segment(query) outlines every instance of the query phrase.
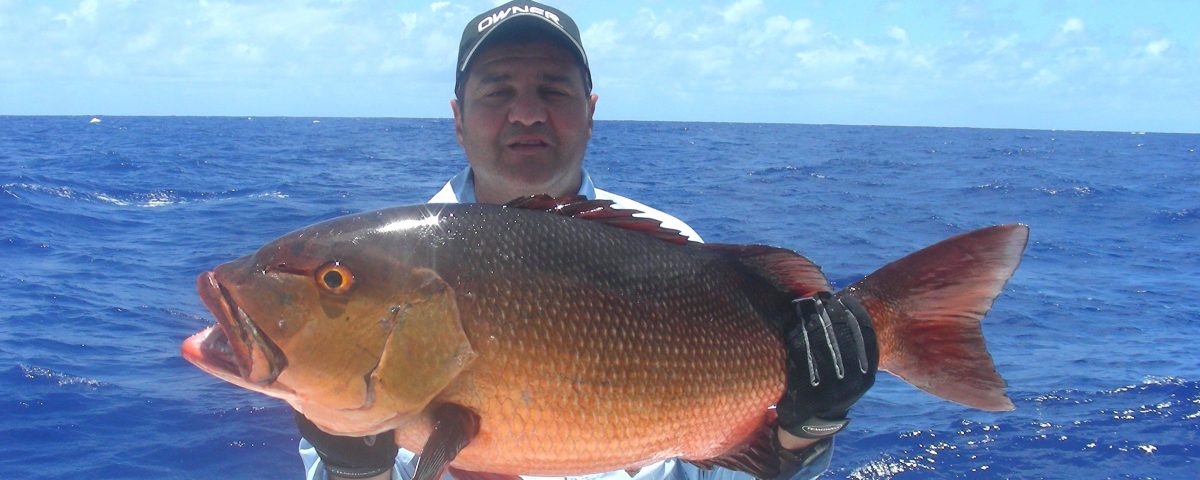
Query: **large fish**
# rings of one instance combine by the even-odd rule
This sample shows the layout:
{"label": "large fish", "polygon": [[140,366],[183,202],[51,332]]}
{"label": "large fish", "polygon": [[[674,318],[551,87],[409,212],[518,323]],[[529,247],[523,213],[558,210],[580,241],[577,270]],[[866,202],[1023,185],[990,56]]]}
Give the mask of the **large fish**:
{"label": "large fish", "polygon": [[[795,314],[792,300],[832,289],[816,265],[792,251],[774,247],[698,244],[605,202],[539,196],[500,206],[472,204],[407,206],[343,217],[298,230],[198,277],[198,291],[218,323],[184,341],[182,355],[203,370],[236,385],[283,399],[329,433],[359,436],[395,429],[399,446],[423,454],[417,478],[434,478],[448,468],[455,476],[572,475],[636,468],[668,458],[681,458],[703,466],[723,465],[768,478],[778,469],[772,442],[775,403],[785,387],[785,353],[780,326]],[[857,297],[872,316],[878,341],[880,367],[935,395],[987,411],[1013,408],[984,344],[979,322],[1019,263],[1029,232],[1024,225],[1005,225],[978,230],[941,242],[884,267],[840,293]]]}

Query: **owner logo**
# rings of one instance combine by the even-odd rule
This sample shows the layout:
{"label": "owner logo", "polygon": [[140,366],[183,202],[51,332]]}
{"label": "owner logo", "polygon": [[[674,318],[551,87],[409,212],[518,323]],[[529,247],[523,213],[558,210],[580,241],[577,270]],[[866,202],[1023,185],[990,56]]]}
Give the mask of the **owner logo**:
{"label": "owner logo", "polygon": [[561,26],[559,18],[556,14],[539,7],[531,6],[513,6],[494,12],[489,16],[482,19],[477,25],[478,31],[481,33],[488,28],[499,23],[510,16],[523,15],[534,15],[541,16],[557,25]]}
{"label": "owner logo", "polygon": [[845,425],[843,422],[838,424],[820,425],[806,425],[802,426],[802,430],[806,433],[815,436],[826,436],[834,434],[841,430]]}

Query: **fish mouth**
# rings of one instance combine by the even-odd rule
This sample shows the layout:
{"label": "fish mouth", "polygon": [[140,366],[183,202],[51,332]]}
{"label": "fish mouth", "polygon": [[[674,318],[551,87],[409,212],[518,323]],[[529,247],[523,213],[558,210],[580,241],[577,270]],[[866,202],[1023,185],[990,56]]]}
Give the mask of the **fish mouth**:
{"label": "fish mouth", "polygon": [[182,352],[186,359],[206,371],[223,378],[235,377],[249,383],[262,386],[273,383],[287,364],[286,357],[278,347],[257,328],[248,314],[238,306],[230,292],[218,282],[213,272],[206,272],[197,277],[197,290],[207,308],[214,314],[217,324],[194,335],[184,342]]}

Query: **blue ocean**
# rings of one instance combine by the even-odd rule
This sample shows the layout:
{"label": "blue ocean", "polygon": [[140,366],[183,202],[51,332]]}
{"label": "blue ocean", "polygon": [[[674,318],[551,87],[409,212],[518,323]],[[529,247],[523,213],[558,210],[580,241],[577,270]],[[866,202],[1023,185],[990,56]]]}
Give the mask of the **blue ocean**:
{"label": "blue ocean", "polygon": [[[969,478],[1200,478],[1200,154],[1200,135],[1143,133],[844,126],[599,121],[595,128],[586,167],[599,186],[678,215],[710,242],[772,244],[797,250],[820,264],[836,286],[845,286],[892,260],[950,236],[987,225],[1017,222],[1031,226],[1031,238],[1023,262],[984,322],[984,334],[1017,410],[990,414],[941,401],[885,374],[853,411],[849,430],[839,436],[832,467],[823,478],[884,479]],[[177,479],[303,478],[290,411],[282,402],[226,384],[186,363],[179,355],[180,341],[213,322],[194,289],[196,275],[301,226],[349,213],[424,201],[465,164],[448,119],[101,117],[0,117],[0,460],[0,479],[84,478]]]}

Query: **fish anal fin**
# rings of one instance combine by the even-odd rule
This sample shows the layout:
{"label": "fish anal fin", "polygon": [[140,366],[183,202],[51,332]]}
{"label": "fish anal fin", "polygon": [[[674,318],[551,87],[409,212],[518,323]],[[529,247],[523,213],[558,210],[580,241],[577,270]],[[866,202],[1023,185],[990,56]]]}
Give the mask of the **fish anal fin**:
{"label": "fish anal fin", "polygon": [[644,233],[664,241],[681,245],[690,241],[678,230],[663,227],[660,221],[650,218],[636,216],[640,212],[636,210],[615,208],[612,200],[591,200],[579,195],[566,196],[555,198],[545,194],[517,198],[505,204],[504,207],[544,211],[562,216],[599,222],[614,227]]}
{"label": "fish anal fin", "polygon": [[789,291],[798,298],[809,297],[821,292],[831,292],[832,288],[819,266],[796,252],[783,248],[761,245],[704,244],[701,248],[724,252],[734,256],[761,276]]}
{"label": "fish anal fin", "polygon": [[936,396],[968,406],[988,411],[1008,411],[1015,407],[1005,393],[1006,384],[997,371],[984,341],[980,322],[1017,267],[1028,239],[1028,226],[1014,224],[989,227],[958,235],[916,252],[885,266],[845,289],[844,293],[858,297],[871,316],[880,347],[879,367]]}
{"label": "fish anal fin", "polygon": [[[433,412],[433,429],[423,448],[415,469],[413,480],[439,480],[448,469],[450,464],[462,449],[467,446],[479,431],[480,417],[468,408],[448,403],[435,406]],[[480,478],[476,480],[498,480],[500,479]],[[471,480],[463,477],[454,476],[460,480]]]}
{"label": "fish anal fin", "polygon": [[748,436],[744,442],[716,457],[705,459],[685,459],[685,461],[706,470],[711,470],[714,466],[747,473],[759,479],[773,479],[779,475],[781,463],[778,446],[775,410],[769,410],[764,415],[764,420],[761,425]]}
{"label": "fish anal fin", "polygon": [[456,480],[521,480],[521,477],[517,475],[488,473],[482,472],[476,472],[458,469],[451,466],[448,470],[450,475]]}

